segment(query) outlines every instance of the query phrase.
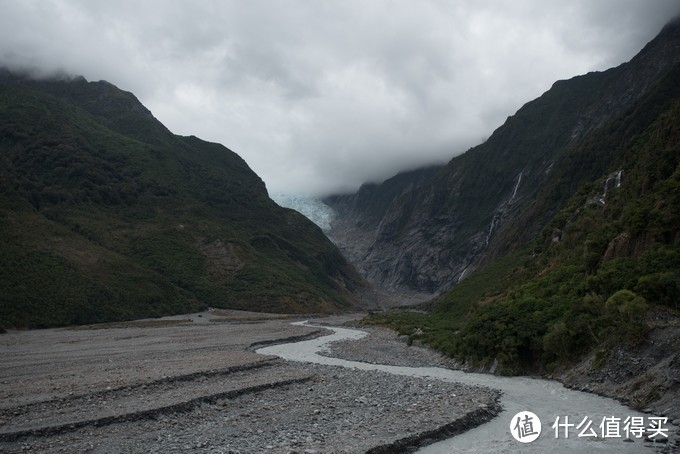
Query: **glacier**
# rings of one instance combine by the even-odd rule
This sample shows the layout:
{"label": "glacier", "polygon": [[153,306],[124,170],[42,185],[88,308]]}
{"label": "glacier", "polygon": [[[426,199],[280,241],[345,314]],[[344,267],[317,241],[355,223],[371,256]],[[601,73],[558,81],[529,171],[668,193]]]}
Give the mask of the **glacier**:
{"label": "glacier", "polygon": [[290,208],[297,211],[309,219],[321,228],[324,232],[328,232],[336,215],[335,211],[318,198],[309,196],[281,193],[275,193],[270,195],[271,199],[281,206],[286,208]]}

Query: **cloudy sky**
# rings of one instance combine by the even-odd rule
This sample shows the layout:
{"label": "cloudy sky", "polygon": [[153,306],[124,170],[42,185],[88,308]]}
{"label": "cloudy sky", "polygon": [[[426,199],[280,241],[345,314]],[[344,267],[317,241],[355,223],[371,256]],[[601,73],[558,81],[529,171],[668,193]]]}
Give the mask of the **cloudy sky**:
{"label": "cloudy sky", "polygon": [[522,105],[550,88],[554,81],[613,66],[630,59],[680,9],[677,0],[567,0],[460,1],[320,0],[129,0],[103,1],[81,0],[0,0],[0,65],[82,74],[89,80],[105,79],[134,94],[173,132],[219,142],[239,153],[265,181],[271,192],[319,194],[356,188],[364,181],[379,181],[403,169],[447,160],[483,140]]}

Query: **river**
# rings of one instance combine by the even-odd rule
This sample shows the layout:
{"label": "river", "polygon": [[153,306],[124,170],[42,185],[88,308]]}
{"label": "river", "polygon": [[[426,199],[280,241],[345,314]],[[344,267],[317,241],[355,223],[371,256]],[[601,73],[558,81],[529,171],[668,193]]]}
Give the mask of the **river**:
{"label": "river", "polygon": [[[278,356],[286,360],[330,365],[365,370],[377,370],[394,374],[485,386],[501,390],[503,394],[501,401],[504,411],[491,421],[462,434],[420,449],[419,453],[435,454],[446,453],[488,453],[492,452],[513,453],[538,452],[565,453],[582,452],[595,453],[606,452],[627,453],[654,452],[653,448],[636,437],[634,442],[623,442],[624,437],[602,437],[601,422],[610,435],[617,429],[624,434],[624,420],[629,417],[644,418],[645,427],[649,425],[649,415],[645,415],[620,404],[616,400],[568,389],[559,382],[525,377],[500,377],[487,374],[469,373],[437,367],[405,367],[365,363],[318,355],[329,343],[349,339],[358,340],[368,334],[360,330],[322,326],[333,331],[333,334],[305,341],[259,348],[258,353]],[[531,411],[540,419],[542,424],[541,435],[532,443],[521,443],[513,438],[511,431],[511,422],[515,420],[514,415],[521,411]],[[559,416],[561,424],[569,417],[568,437],[564,437],[564,427],[561,428],[557,439],[552,425]],[[671,434],[676,428],[666,424],[661,426]],[[535,431],[534,420],[530,420],[529,432]],[[585,436],[596,433],[597,437]],[[605,419],[615,417],[621,420]],[[577,430],[581,422],[585,423]]]}

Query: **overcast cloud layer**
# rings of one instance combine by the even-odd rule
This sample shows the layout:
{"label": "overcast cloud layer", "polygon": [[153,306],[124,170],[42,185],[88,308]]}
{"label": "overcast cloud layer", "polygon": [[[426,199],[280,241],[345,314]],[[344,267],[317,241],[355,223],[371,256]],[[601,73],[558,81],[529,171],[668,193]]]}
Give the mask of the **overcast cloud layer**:
{"label": "overcast cloud layer", "polygon": [[118,1],[66,0],[0,0],[0,65],[82,74],[89,80],[105,79],[134,94],[173,132],[219,142],[239,153],[265,181],[271,192],[319,194],[356,188],[365,181],[380,181],[403,169],[447,160],[485,139],[523,104],[549,89],[554,81],[596,70],[603,70],[629,60],[680,10],[677,0],[524,0],[502,1],[275,0],[211,1],[150,0]]}

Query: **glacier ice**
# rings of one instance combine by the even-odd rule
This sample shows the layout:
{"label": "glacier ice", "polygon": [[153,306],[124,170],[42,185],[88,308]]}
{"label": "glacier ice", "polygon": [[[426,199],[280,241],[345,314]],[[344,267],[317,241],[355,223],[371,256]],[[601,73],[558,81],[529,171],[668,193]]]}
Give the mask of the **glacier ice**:
{"label": "glacier ice", "polygon": [[335,211],[330,207],[317,198],[308,196],[280,193],[269,195],[280,206],[293,209],[299,212],[316,224],[324,231],[330,230],[332,222],[335,216]]}

